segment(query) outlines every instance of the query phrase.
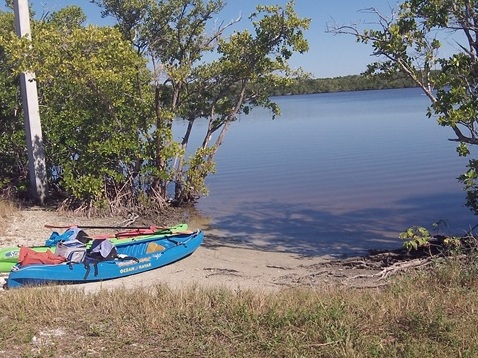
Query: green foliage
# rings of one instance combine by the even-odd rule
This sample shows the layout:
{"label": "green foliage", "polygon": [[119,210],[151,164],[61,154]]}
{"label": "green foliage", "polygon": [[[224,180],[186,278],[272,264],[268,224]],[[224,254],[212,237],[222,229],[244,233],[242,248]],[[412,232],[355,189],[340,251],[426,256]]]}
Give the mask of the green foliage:
{"label": "green foliage", "polygon": [[[256,105],[270,108],[274,115],[280,114],[280,108],[270,100],[267,89],[286,86],[297,73],[288,68],[287,62],[294,53],[307,51],[308,45],[303,35],[311,20],[297,17],[292,0],[284,6],[259,6],[250,18],[254,31],[235,32],[227,39],[222,38],[224,30],[235,22],[218,28],[210,34],[206,32],[208,25],[224,6],[222,0],[177,0],[165,1],[139,0],[126,2],[119,0],[93,0],[103,8],[103,14],[115,17],[119,23],[114,27],[83,26],[85,16],[79,7],[74,6],[49,14],[39,21],[32,21],[32,41],[17,38],[13,33],[13,16],[1,14],[6,20],[0,27],[0,65],[5,71],[0,76],[0,82],[5,84],[0,113],[6,120],[0,123],[15,141],[12,149],[0,140],[6,173],[0,172],[3,185],[20,187],[26,175],[22,122],[15,80],[19,73],[27,71],[35,72],[38,89],[50,188],[74,205],[125,207],[148,201],[145,196],[153,198],[161,208],[168,200],[168,193],[174,192],[173,201],[179,205],[192,203],[207,192],[205,178],[214,171],[214,157],[232,123],[240,113],[249,113]],[[208,118],[209,126],[202,144],[197,148],[187,149],[190,132],[198,118]],[[181,143],[174,142],[172,134],[173,120],[182,118],[190,123]],[[217,51],[217,59],[210,62],[204,61],[204,55]]]}
{"label": "green foliage", "polygon": [[103,14],[114,16],[117,20],[120,31],[138,53],[147,55],[151,62],[154,71],[150,73],[150,80],[153,86],[142,88],[143,94],[147,92],[151,99],[150,107],[154,116],[153,126],[150,132],[145,134],[148,157],[142,162],[149,176],[148,185],[155,194],[166,201],[170,184],[178,186],[173,192],[187,194],[182,186],[189,188],[197,187],[197,183],[184,185],[188,178],[186,156],[187,139],[180,145],[172,140],[171,128],[174,119],[182,117],[191,121],[201,116],[200,108],[207,99],[205,95],[198,95],[198,87],[195,83],[202,80],[195,69],[206,53],[212,50],[222,29],[210,35],[206,33],[206,26],[214,15],[224,7],[222,1],[214,0],[205,2],[196,0],[155,1],[136,1],[126,2],[114,0],[94,1],[104,8]]}
{"label": "green foliage", "polygon": [[377,90],[384,89],[417,87],[417,84],[409,78],[402,74],[397,73],[392,76],[383,74],[369,75],[364,74],[360,75],[353,75],[330,78],[309,78],[306,76],[301,76],[290,80],[281,84],[273,84],[266,89],[266,92],[272,96],[305,94],[338,92],[347,91]]}
{"label": "green foliage", "polygon": [[176,190],[184,190],[181,193],[177,192],[176,195],[177,198],[183,198],[182,200],[186,203],[193,203],[202,196],[205,196],[209,193],[204,180],[209,173],[215,173],[215,163],[206,161],[203,159],[215,150],[212,148],[203,148],[199,147],[196,151],[190,158],[188,162],[189,164],[188,169],[184,178],[185,180],[181,184],[176,186]]}
{"label": "green foliage", "polygon": [[[272,109],[274,115],[279,113],[279,107],[270,101],[267,89],[276,86],[283,86],[293,72],[287,67],[287,61],[294,52],[305,52],[308,46],[302,32],[311,20],[298,18],[290,1],[285,7],[273,6],[259,6],[256,12],[249,17],[255,31],[235,32],[226,39],[222,37],[224,30],[235,22],[217,28],[211,35],[206,32],[208,22],[221,11],[224,5],[222,1],[177,0],[168,2],[144,1],[125,2],[114,0],[99,0],[94,2],[104,7],[104,14],[114,16],[118,21],[120,30],[140,53],[149,53],[154,71],[152,75],[156,128],[160,130],[149,146],[154,153],[155,170],[169,175],[157,177],[153,189],[165,196],[170,183],[174,186],[174,202],[179,205],[192,203],[201,195],[206,195],[205,178],[214,171],[214,157],[232,123],[240,113],[249,113],[254,106],[263,106]],[[210,121],[201,147],[187,151],[189,136],[196,120],[205,117]],[[189,125],[179,148],[171,150],[175,145],[169,137],[165,137],[162,133],[171,129],[173,118],[181,118],[188,121]],[[204,56],[212,51],[216,51],[219,57],[211,62],[203,61]],[[187,152],[196,153],[188,159]]]}
{"label": "green foliage", "polygon": [[11,63],[12,59],[8,51],[10,40],[14,31],[14,21],[13,14],[0,12],[0,134],[0,190],[13,195],[24,194],[27,187],[28,180],[27,149],[25,143],[25,134],[23,116],[21,109],[21,101],[18,78],[12,69]]}
{"label": "green foliage", "polygon": [[[38,44],[35,48],[39,57],[44,59],[42,65],[36,71],[41,90],[41,94],[46,106],[44,114],[45,142],[48,148],[47,157],[51,167],[61,168],[56,181],[79,200],[92,200],[97,201],[108,197],[107,193],[123,186],[127,179],[135,170],[136,160],[143,157],[140,138],[141,134],[147,132],[151,123],[151,116],[142,98],[137,96],[135,89],[138,85],[137,67],[142,66],[143,62],[115,29],[90,27],[83,29],[74,29],[69,33],[55,33],[49,24],[38,31],[38,37],[44,36],[50,40]],[[57,81],[58,77],[68,81]],[[61,51],[65,47],[70,51]]]}
{"label": "green foliage", "polygon": [[76,6],[70,6],[50,14],[45,18],[50,24],[65,31],[69,31],[69,29],[80,28],[82,24],[86,21],[86,17],[80,7]]}
{"label": "green foliage", "polygon": [[430,256],[454,256],[464,254],[475,254],[478,247],[477,242],[471,231],[466,235],[462,237],[446,235],[446,234],[438,233],[447,225],[444,220],[440,220],[432,225],[436,231],[437,230],[437,234],[433,235],[425,228],[420,226],[412,226],[398,236],[403,240],[407,240],[403,243],[403,247],[409,251],[413,251],[417,252],[423,250]]}
{"label": "green foliage", "polygon": [[417,250],[419,248],[425,248],[430,246],[430,240],[431,236],[429,232],[426,228],[419,226],[412,226],[398,236],[403,240],[407,240],[402,245],[409,251],[413,250]]}
{"label": "green foliage", "polygon": [[478,160],[474,159],[468,161],[469,162],[467,166],[468,170],[457,178],[463,183],[466,193],[466,205],[472,209],[476,213],[478,213],[478,199],[477,201],[478,195]]}
{"label": "green foliage", "polygon": [[446,253],[452,255],[457,255],[463,253],[463,246],[462,238],[451,236],[453,237],[445,237],[443,241],[443,245],[446,250]]}
{"label": "green foliage", "polygon": [[[144,146],[140,139],[142,134],[149,130],[152,120],[147,98],[137,96],[137,88],[148,84],[145,60],[139,56],[114,28],[80,27],[84,17],[78,8],[66,9],[52,14],[43,21],[34,22],[33,48],[26,50],[22,40],[10,36],[4,43],[11,75],[27,69],[35,72],[39,91],[40,111],[41,115],[50,186],[57,189],[59,194],[72,198],[76,201],[94,204],[117,198],[119,188],[124,188],[130,177],[138,175],[137,164],[144,156]],[[6,152],[9,158],[25,158],[24,152]],[[24,132],[15,139],[14,144],[22,148],[24,144]],[[20,116],[5,123],[23,123]],[[9,114],[16,112],[10,108]]]}

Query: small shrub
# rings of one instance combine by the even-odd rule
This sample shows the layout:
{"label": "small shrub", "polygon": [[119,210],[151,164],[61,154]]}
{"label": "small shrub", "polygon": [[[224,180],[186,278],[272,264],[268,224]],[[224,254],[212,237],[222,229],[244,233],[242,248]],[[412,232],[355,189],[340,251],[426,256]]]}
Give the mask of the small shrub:
{"label": "small shrub", "polygon": [[422,248],[430,248],[430,242],[431,236],[429,232],[426,228],[419,226],[412,226],[404,232],[399,235],[402,240],[408,240],[403,243],[403,245],[408,251],[415,250]]}

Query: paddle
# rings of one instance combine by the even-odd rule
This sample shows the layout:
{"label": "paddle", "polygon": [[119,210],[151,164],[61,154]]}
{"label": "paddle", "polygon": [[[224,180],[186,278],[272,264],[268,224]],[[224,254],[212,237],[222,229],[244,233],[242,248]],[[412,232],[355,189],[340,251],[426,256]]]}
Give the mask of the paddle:
{"label": "paddle", "polygon": [[166,228],[152,229],[148,228],[149,232],[143,231],[144,232],[138,231],[134,231],[134,229],[129,231],[121,232],[116,233],[115,236],[116,238],[120,238],[124,237],[125,238],[137,236],[146,236],[162,234],[168,234],[169,236],[173,235],[177,235],[190,234],[194,233],[194,231],[188,230],[178,231],[180,230],[174,230],[173,232],[172,228]]}
{"label": "paddle", "polygon": [[[197,231],[188,230],[184,230],[182,231],[178,231],[172,232],[172,231],[168,233],[168,237],[170,238],[171,237],[183,235],[190,235],[196,232]],[[152,233],[144,234],[130,235],[133,236],[142,236],[140,235],[149,236],[154,236],[154,235],[166,233],[167,229],[161,229],[158,231],[156,231]],[[56,245],[47,246],[49,245],[35,245],[31,246],[27,246],[34,249],[37,248],[49,247],[53,247]],[[92,240],[97,239],[101,240],[103,239],[107,239],[107,237],[102,237],[88,236],[88,238]],[[118,236],[115,235],[116,238],[122,238],[120,237],[122,236],[120,232]],[[17,245],[17,247],[24,246],[22,245]],[[126,239],[129,236],[125,236]]]}
{"label": "paddle", "polygon": [[142,227],[134,226],[102,226],[80,225],[77,224],[73,225],[59,225],[45,224],[44,227],[47,228],[61,228],[66,229],[70,228],[75,227],[86,229],[111,229],[115,230],[128,229],[134,230],[149,229],[153,230],[160,229],[170,229],[170,227],[158,226],[140,226]]}
{"label": "paddle", "polygon": [[166,231],[170,231],[170,234],[173,236],[186,234],[186,236],[195,232],[190,230],[180,231],[171,231],[173,227],[155,226],[145,226],[141,227],[127,226],[108,226],[72,225],[70,226],[45,224],[44,226],[47,228],[64,228],[68,229],[72,227],[76,227],[86,229],[104,229],[125,230],[123,229],[132,230],[151,230],[151,232],[140,232],[136,233],[132,232],[122,232],[115,234],[115,237],[120,238],[121,236],[125,237],[132,236],[151,235],[163,233]]}

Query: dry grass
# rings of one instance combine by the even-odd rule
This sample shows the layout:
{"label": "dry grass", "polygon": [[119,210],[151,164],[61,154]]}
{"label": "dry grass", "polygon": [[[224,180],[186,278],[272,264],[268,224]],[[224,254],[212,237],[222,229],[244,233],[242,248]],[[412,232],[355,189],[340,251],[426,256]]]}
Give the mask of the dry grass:
{"label": "dry grass", "polygon": [[111,357],[123,356],[160,357],[436,357],[478,357],[478,266],[473,259],[465,262],[453,261],[436,265],[431,272],[417,272],[401,278],[385,289],[359,290],[332,287],[318,291],[296,289],[273,294],[192,287],[179,291],[171,291],[165,286],[153,286],[150,291],[123,289],[86,294],[79,290],[64,290],[59,287],[9,290],[0,294],[0,352],[2,356],[19,357]]}
{"label": "dry grass", "polygon": [[18,207],[13,203],[9,201],[2,199],[0,199],[0,235],[4,235],[8,223],[12,216],[18,212]]}

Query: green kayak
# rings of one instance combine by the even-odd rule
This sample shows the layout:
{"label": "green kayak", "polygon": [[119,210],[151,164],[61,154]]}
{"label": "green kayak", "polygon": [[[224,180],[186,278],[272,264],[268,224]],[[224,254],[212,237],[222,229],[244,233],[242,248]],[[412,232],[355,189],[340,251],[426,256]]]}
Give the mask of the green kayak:
{"label": "green kayak", "polygon": [[[156,228],[152,227],[148,229],[140,230],[133,230],[111,234],[111,236],[103,235],[97,238],[106,238],[114,244],[140,240],[149,238],[153,235],[156,236],[160,235],[169,236],[173,236],[177,234],[182,233],[188,230],[188,224],[183,224],[185,223],[166,228]],[[20,247],[18,246],[12,246],[14,247],[0,248],[0,273],[9,272],[14,265],[18,262]],[[42,246],[35,246],[29,247],[38,252],[45,252],[48,250],[55,251],[56,245],[46,245]]]}

